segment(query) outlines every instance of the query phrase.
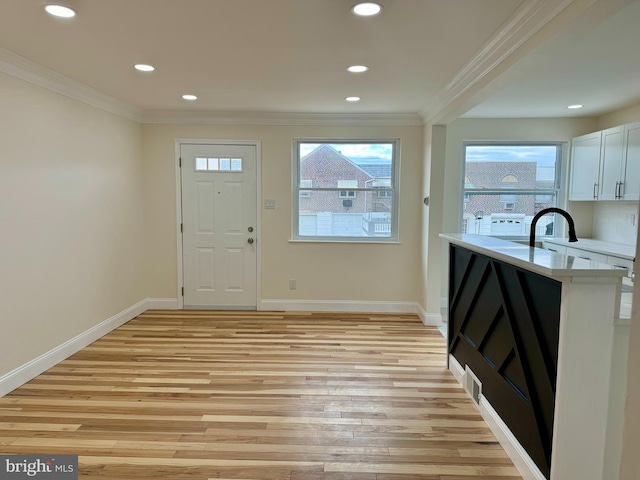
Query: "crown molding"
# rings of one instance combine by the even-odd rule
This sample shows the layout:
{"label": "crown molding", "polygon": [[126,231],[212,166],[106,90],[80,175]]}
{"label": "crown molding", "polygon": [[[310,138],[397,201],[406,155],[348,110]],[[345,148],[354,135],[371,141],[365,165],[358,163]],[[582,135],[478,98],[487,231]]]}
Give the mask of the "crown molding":
{"label": "crown molding", "polygon": [[[483,45],[472,59],[466,63],[427,107],[420,111],[421,118],[427,123],[436,123],[442,120],[443,112],[466,94],[473,93],[473,87],[493,73],[495,75],[501,73],[497,69],[530,39],[577,0],[528,0],[523,3],[503,26]],[[585,0],[577,3],[586,4],[584,8],[597,0]]]}
{"label": "crown molding", "polygon": [[7,74],[73,99],[111,113],[137,122],[141,121],[141,110],[136,106],[103,93],[84,84],[56,72],[0,47],[0,72]]}
{"label": "crown molding", "polygon": [[200,111],[160,110],[143,111],[141,123],[146,124],[185,124],[228,125],[270,125],[281,126],[314,125],[386,126],[423,126],[422,117],[414,113],[400,114],[335,114],[300,113],[260,112],[222,112]]}
{"label": "crown molding", "polygon": [[65,76],[5,49],[0,48],[0,72],[10,75],[97,108],[143,124],[192,124],[233,125],[351,125],[366,126],[370,125],[399,126],[419,126],[423,124],[421,117],[415,113],[397,114],[325,114],[303,113],[191,111],[171,110],[153,110],[145,111],[134,105],[105,94],[82,83]]}

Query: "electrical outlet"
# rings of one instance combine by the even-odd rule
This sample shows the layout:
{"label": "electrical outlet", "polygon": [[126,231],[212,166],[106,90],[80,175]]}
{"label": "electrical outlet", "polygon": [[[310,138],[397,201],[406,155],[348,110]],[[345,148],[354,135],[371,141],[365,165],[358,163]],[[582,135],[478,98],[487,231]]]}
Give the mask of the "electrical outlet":
{"label": "electrical outlet", "polygon": [[289,282],[289,290],[296,290],[297,288],[297,280],[295,279],[290,279]]}

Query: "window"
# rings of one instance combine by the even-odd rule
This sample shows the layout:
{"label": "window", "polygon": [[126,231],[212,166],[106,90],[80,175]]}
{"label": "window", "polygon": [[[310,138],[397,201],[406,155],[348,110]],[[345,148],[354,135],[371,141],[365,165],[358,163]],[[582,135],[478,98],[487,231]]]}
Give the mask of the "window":
{"label": "window", "polygon": [[334,241],[372,241],[376,242],[397,241],[398,155],[399,142],[395,140],[365,141],[340,141],[294,140],[293,240]]}
{"label": "window", "polygon": [[[564,149],[562,143],[506,143],[488,142],[480,143],[470,142],[465,144],[464,182],[462,191],[463,200],[459,226],[466,232],[500,236],[527,237],[530,233],[531,221],[536,214],[543,209],[561,204],[561,182],[562,162]],[[536,234],[543,235],[553,228],[555,215],[548,215],[541,218],[536,227]]]}
{"label": "window", "polygon": [[[518,189],[518,178],[513,175],[508,175],[504,177],[503,176],[500,187],[503,190],[508,189],[514,190]],[[511,194],[500,194],[500,201],[504,203],[505,210],[513,210],[517,201],[517,195]]]}
{"label": "window", "polygon": [[[344,189],[347,188],[358,188],[358,180],[338,180],[337,184],[338,188]],[[351,198],[351,199],[356,197],[356,190],[341,190],[338,192],[340,198]]]}
{"label": "window", "polygon": [[[469,177],[465,175],[464,180],[464,187],[465,191],[467,189],[474,188],[472,183]],[[470,199],[470,195],[465,193],[463,196],[463,200],[466,204]],[[465,227],[463,224],[463,233],[466,233]]]}
{"label": "window", "polygon": [[313,187],[312,180],[308,179],[304,180],[301,180],[300,184],[299,197],[304,197],[308,198],[312,195],[310,190],[301,190],[304,188],[309,188]]}
{"label": "window", "polygon": [[235,172],[242,172],[242,158],[223,158],[195,157],[195,171],[212,171]]}

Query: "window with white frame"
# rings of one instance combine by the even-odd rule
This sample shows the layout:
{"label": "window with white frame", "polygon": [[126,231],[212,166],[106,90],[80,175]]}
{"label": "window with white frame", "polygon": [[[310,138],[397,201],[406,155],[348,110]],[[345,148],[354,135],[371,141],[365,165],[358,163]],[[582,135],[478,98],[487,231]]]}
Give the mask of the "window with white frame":
{"label": "window with white frame", "polygon": [[[466,232],[499,236],[528,237],[530,233],[531,221],[538,212],[546,208],[559,206],[562,200],[561,179],[564,144],[543,142],[522,143],[498,142],[469,142],[464,145],[465,152],[460,223],[461,229]],[[543,235],[550,231],[553,232],[556,221],[555,215],[545,215],[536,224],[536,235]]]}
{"label": "window with white frame", "polygon": [[331,241],[372,241],[376,242],[397,241],[398,236],[397,215],[398,185],[398,140],[359,141],[355,140],[331,140],[325,141],[296,139],[294,145],[293,172],[294,176],[293,207],[293,240]]}
{"label": "window with white frame", "polygon": [[195,157],[195,170],[199,172],[203,171],[226,172],[242,172],[242,158],[227,158]]}
{"label": "window with white frame", "polygon": [[347,190],[345,189],[356,188],[358,187],[358,180],[338,180],[338,188],[341,189],[338,193],[340,198],[356,198],[356,190]]}
{"label": "window with white frame", "polygon": [[311,195],[311,190],[307,190],[313,186],[312,181],[311,179],[305,179],[300,182],[299,197],[304,197],[309,198]]}

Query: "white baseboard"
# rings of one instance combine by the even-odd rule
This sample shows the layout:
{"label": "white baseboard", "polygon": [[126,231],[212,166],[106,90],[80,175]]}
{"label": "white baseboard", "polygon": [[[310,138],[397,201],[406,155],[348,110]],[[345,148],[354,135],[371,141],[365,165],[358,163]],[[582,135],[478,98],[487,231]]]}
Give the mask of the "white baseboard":
{"label": "white baseboard", "polygon": [[449,369],[456,379],[464,388],[466,384],[465,378],[466,372],[464,367],[458,362],[456,358],[449,354]]}
{"label": "white baseboard", "polygon": [[538,468],[531,458],[515,437],[508,427],[503,421],[484,396],[480,394],[480,402],[479,409],[483,418],[497,439],[520,473],[524,480],[546,480],[546,478]]}
{"label": "white baseboard", "polygon": [[148,309],[149,300],[145,299],[122,311],[82,333],[10,372],[0,377],[0,397],[5,395],[82,349],[118,327],[139,315]]}
{"label": "white baseboard", "polygon": [[293,300],[285,299],[281,300],[271,299],[262,299],[258,305],[258,310],[267,311],[296,311],[341,312],[388,313],[411,313],[419,315],[421,317],[426,314],[420,305],[415,302],[358,301],[344,300]]}
{"label": "white baseboard", "polygon": [[[479,409],[481,415],[496,438],[510,458],[524,480],[547,480],[545,476],[540,471],[529,455],[491,405],[484,395],[480,394]],[[453,355],[449,355],[449,369],[458,382],[464,387],[466,386],[466,369],[457,360]]]}
{"label": "white baseboard", "polygon": [[148,309],[169,310],[178,310],[178,298],[148,298],[149,305],[148,303]]}
{"label": "white baseboard", "polygon": [[442,316],[441,314],[433,313],[427,313],[424,319],[423,318],[423,323],[428,326],[434,326],[438,327],[442,325]]}

